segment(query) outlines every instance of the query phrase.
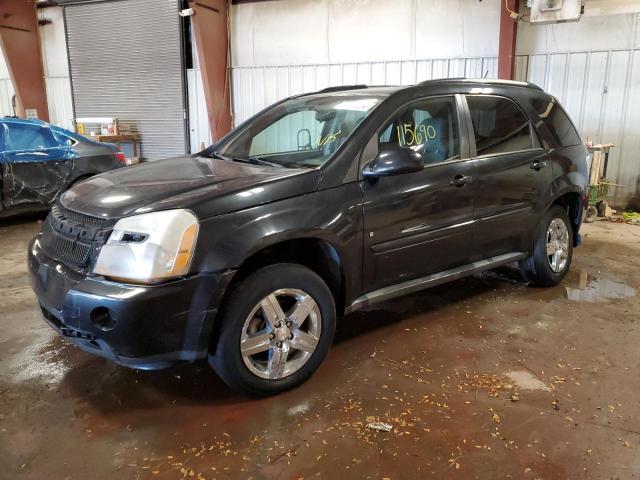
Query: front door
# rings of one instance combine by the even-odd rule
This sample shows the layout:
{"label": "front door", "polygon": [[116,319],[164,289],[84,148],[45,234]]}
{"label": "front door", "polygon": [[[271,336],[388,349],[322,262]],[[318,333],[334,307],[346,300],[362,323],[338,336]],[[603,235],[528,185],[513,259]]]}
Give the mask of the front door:
{"label": "front door", "polygon": [[362,181],[364,204],[364,281],[368,291],[441,271],[464,264],[473,256],[472,230],[473,226],[474,166],[461,142],[461,98],[454,96],[442,96],[413,101],[401,109],[382,125],[372,142],[377,142],[377,149],[370,156],[389,148],[410,148],[421,154],[425,169],[419,172],[403,174]]}
{"label": "front door", "polygon": [[13,122],[8,122],[3,125],[5,146],[0,162],[2,169],[2,176],[3,200],[5,208],[14,208],[27,207],[35,205],[47,205],[55,199],[60,190],[66,186],[73,166],[70,161],[72,154],[69,146],[60,144],[48,127],[44,125]]}
{"label": "front door", "polygon": [[541,146],[530,121],[517,104],[507,98],[488,95],[466,95],[474,133],[470,137],[471,149],[476,155],[477,196],[475,202],[476,221],[475,240],[481,259],[516,252],[527,252],[531,244],[532,233],[550,196],[552,174],[546,151]]}

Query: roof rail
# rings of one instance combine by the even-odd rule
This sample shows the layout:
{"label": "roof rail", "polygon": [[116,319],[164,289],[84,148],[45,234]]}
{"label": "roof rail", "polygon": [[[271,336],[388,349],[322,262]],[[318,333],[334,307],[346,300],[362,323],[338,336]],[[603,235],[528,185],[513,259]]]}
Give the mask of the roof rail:
{"label": "roof rail", "polygon": [[360,89],[364,89],[368,88],[368,86],[364,84],[359,84],[355,85],[350,85],[336,86],[328,87],[312,93],[328,93],[349,90]]}
{"label": "roof rail", "polygon": [[544,90],[535,84],[528,82],[510,80],[492,79],[479,79],[460,77],[454,78],[445,78],[430,80],[428,80],[418,83],[418,85],[425,85],[435,83],[457,82],[472,83],[478,83],[502,85],[519,86],[542,91]]}

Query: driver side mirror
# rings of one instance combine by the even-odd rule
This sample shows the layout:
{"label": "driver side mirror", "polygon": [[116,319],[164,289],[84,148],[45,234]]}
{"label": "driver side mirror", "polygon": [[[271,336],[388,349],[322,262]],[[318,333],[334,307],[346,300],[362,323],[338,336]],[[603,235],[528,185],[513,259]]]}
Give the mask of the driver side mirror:
{"label": "driver side mirror", "polygon": [[421,155],[410,148],[402,147],[395,147],[397,148],[387,149],[379,153],[373,161],[366,165],[362,173],[364,178],[377,178],[383,176],[388,176],[418,172],[423,170],[424,166]]}

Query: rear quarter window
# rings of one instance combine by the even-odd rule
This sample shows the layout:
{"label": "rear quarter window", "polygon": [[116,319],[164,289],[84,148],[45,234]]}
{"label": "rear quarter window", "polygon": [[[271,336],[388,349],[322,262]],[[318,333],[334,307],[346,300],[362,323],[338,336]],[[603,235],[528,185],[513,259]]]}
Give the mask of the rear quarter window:
{"label": "rear quarter window", "polygon": [[539,98],[535,99],[531,102],[538,115],[539,119],[543,122],[548,129],[553,141],[558,146],[566,147],[578,145],[582,142],[579,135],[567,114],[554,97],[549,98]]}

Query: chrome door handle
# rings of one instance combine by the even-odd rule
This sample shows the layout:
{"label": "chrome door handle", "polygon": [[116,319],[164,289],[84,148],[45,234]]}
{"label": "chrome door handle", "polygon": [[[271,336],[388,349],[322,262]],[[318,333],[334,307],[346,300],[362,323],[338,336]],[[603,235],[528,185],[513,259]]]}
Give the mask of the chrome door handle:
{"label": "chrome door handle", "polygon": [[530,168],[535,170],[537,171],[547,166],[547,162],[546,161],[542,161],[534,160],[534,161],[530,163]]}
{"label": "chrome door handle", "polygon": [[461,174],[457,174],[459,175],[454,176],[450,183],[451,186],[462,187],[468,183],[469,183],[474,179],[470,176],[466,176]]}

